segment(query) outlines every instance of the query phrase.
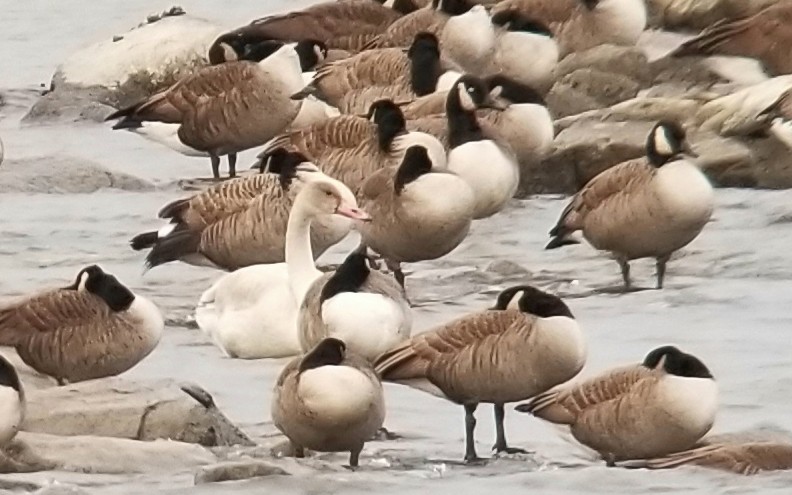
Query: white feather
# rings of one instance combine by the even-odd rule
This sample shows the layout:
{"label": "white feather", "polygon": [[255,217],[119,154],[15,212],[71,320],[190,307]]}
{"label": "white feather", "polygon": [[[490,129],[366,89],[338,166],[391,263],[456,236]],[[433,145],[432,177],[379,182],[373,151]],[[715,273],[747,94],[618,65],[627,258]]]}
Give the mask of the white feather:
{"label": "white feather", "polygon": [[372,360],[381,354],[409,337],[413,316],[402,305],[390,298],[379,294],[362,292],[343,292],[325,301],[321,308],[321,316],[328,330],[328,336],[339,338],[347,344],[348,349],[368,359]]}
{"label": "white feather", "polygon": [[[489,72],[501,74],[523,84],[539,89],[550,85],[553,78],[553,72],[558,62],[559,54],[559,49],[555,40],[548,36],[536,33],[524,32],[505,32],[499,37],[496,50],[496,55],[493,59],[495,66],[490,68]],[[526,54],[531,54],[529,58]]]}
{"label": "white feather", "polygon": [[718,389],[717,384],[713,379],[684,377],[673,375],[667,375],[662,380],[660,388],[660,400],[669,414],[688,429],[692,431],[708,431],[714,422],[718,407]]}
{"label": "white feather", "polygon": [[345,424],[350,422],[350,418],[367,416],[374,405],[378,403],[381,391],[381,385],[372,381],[369,377],[355,368],[343,365],[336,366],[328,365],[304,371],[300,376],[297,393],[306,407],[325,423]]}
{"label": "white feather", "polygon": [[712,214],[714,206],[714,191],[708,179],[695,164],[687,160],[679,160],[663,165],[658,171],[653,183],[658,197],[663,203],[669,215],[678,220],[683,221],[687,219],[695,220]]}
{"label": "white feather", "polygon": [[158,239],[162,239],[166,237],[174,231],[177,225],[178,224],[172,223],[170,223],[165,225],[158,230],[157,235]]}
{"label": "white feather", "polygon": [[493,55],[496,42],[496,32],[489,15],[483,5],[476,5],[466,13],[451,17],[446,23],[441,35],[441,45],[445,54],[467,71],[471,71],[476,67],[485,66],[488,62],[487,58]]}
{"label": "white feather", "polygon": [[139,323],[141,328],[148,333],[149,341],[152,345],[156,345],[161,338],[164,328],[164,319],[162,314],[158,307],[152,302],[146,298],[139,295],[135,295],[135,299],[125,313],[136,319]]}
{"label": "white feather", "polygon": [[595,14],[600,17],[608,20],[607,25],[603,25],[601,29],[607,29],[611,39],[625,45],[635,45],[646,27],[647,21],[647,12],[645,0],[600,0],[595,9]]}
{"label": "white feather", "polygon": [[519,170],[515,159],[492,140],[480,140],[465,143],[451,150],[448,155],[448,168],[466,181],[473,191],[476,199],[476,205],[474,219],[484,218],[499,212],[514,195],[517,189],[519,181]]}
{"label": "white feather", "polygon": [[456,82],[463,74],[456,71],[450,70],[443,73],[438,80],[436,86],[436,91],[439,92],[448,91],[453,87]]}
{"label": "white feather", "polygon": [[429,134],[417,131],[413,131],[395,138],[391,146],[397,154],[397,160],[400,162],[406,150],[413,146],[421,146],[425,148],[432,163],[432,170],[447,170],[447,156],[445,148],[437,138]]}
{"label": "white feather", "polygon": [[20,401],[20,397],[18,391],[8,386],[0,386],[0,446],[4,446],[14,437],[21,426],[24,414],[24,404]]}
{"label": "white feather", "polygon": [[210,155],[206,152],[197,150],[184,144],[179,138],[178,131],[181,124],[173,124],[158,122],[147,122],[142,123],[140,127],[129,130],[146,138],[152,141],[166,146],[178,152],[187,156],[202,157],[207,157]]}

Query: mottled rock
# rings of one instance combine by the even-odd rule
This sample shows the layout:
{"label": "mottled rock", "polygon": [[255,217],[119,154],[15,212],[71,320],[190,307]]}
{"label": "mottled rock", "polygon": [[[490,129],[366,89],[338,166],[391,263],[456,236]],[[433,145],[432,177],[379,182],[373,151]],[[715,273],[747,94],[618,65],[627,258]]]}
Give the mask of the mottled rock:
{"label": "mottled rock", "polygon": [[80,119],[99,120],[109,113],[109,108],[129,105],[170,85],[207,63],[206,56],[207,49],[221,31],[220,27],[208,21],[187,15],[181,9],[171,9],[163,13],[149,17],[145,22],[128,32],[111,37],[84,48],[73,54],[58,67],[52,79],[51,90],[36,103],[25,118],[29,121],[54,119],[75,120]]}
{"label": "mottled rock", "polygon": [[555,83],[548,94],[546,100],[551,113],[557,117],[562,117],[575,114],[594,109],[607,107],[619,102],[633,98],[637,95],[641,87],[640,83],[628,76],[620,74],[604,72],[596,69],[587,68],[576,70],[566,75]]}
{"label": "mottled rock", "polygon": [[649,72],[647,56],[636,47],[630,47],[611,45],[601,45],[585,51],[572,53],[559,62],[554,71],[554,76],[556,80],[581,69],[592,69],[611,74],[620,74],[632,78],[638,82],[645,84],[651,82],[647,77]]}
{"label": "mottled rock", "polygon": [[670,82],[690,88],[696,87],[701,88],[707,88],[716,84],[726,82],[726,79],[713,70],[703,59],[695,57],[674,57],[666,56],[650,62],[648,70],[652,85],[656,85]]}
{"label": "mottled rock", "polygon": [[246,461],[226,462],[201,468],[195,475],[194,482],[196,485],[201,484],[218,482],[242,480],[259,477],[289,475],[287,471],[280,467],[263,461],[255,460]]}
{"label": "mottled rock", "polygon": [[704,99],[675,97],[670,98],[664,97],[639,97],[620,103],[609,108],[594,110],[563,118],[557,119],[554,124],[558,132],[576,124],[582,124],[586,122],[612,122],[672,120],[678,122],[687,122],[694,117],[705,103]]}
{"label": "mottled rock", "polygon": [[509,260],[502,259],[500,260],[496,260],[492,262],[486,267],[486,271],[499,275],[508,277],[515,276],[529,276],[531,272],[521,265]]}
{"label": "mottled rock", "polygon": [[782,0],[648,0],[647,4],[649,12],[649,24],[654,27],[679,28],[686,28],[699,30],[723,19],[733,19],[753,14],[766,7]]}
{"label": "mottled rock", "polygon": [[127,191],[150,191],[154,189],[153,184],[142,179],[121,172],[112,172],[97,164],[85,160],[67,156],[55,156],[6,160],[0,170],[0,193],[9,192],[44,193],[51,194],[68,193],[89,193],[106,188],[120,189]]}
{"label": "mottled rock", "polygon": [[207,446],[241,445],[253,445],[252,440],[229,421],[214,404],[210,395],[202,389],[194,385],[178,385],[168,380],[149,383],[137,383],[118,378],[109,378],[31,392],[28,396],[28,412],[24,427],[25,431],[63,435],[92,435],[140,440],[168,439]]}
{"label": "mottled rock", "polygon": [[695,161],[708,176],[714,185],[722,187],[755,187],[758,183],[758,178],[755,172],[756,160],[750,148],[736,139],[724,138],[713,133],[699,133],[692,136],[690,140],[693,144],[694,150],[699,156]]}
{"label": "mottled rock", "polygon": [[206,448],[193,444],[167,440],[160,440],[147,442],[116,438],[93,436],[61,436],[38,433],[20,432],[7,450],[7,454],[24,467],[23,471],[56,470],[96,474],[126,474],[160,472],[172,472],[201,466],[217,462],[216,456]]}

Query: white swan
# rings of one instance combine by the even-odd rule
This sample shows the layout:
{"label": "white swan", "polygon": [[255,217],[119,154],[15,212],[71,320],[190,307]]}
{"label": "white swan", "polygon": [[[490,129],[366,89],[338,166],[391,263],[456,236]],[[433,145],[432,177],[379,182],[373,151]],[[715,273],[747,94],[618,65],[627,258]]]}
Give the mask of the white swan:
{"label": "white swan", "polygon": [[285,263],[250,266],[225,275],[201,296],[195,314],[198,325],[229,357],[246,359],[273,358],[295,355],[301,352],[297,329],[298,303],[303,299],[306,289],[322,274],[314,265],[310,241],[310,225],[313,219],[321,215],[335,214],[354,219],[366,220],[368,216],[358,208],[353,193],[342,183],[328,176],[309,182],[297,196],[289,217],[285,247]]}

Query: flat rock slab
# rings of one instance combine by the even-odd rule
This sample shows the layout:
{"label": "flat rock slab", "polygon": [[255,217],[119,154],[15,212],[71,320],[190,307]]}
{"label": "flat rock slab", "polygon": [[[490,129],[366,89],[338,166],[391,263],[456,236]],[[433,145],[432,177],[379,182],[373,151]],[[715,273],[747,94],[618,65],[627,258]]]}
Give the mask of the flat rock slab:
{"label": "flat rock slab", "polygon": [[268,462],[256,460],[250,460],[246,461],[226,462],[201,468],[195,475],[194,481],[195,485],[208,483],[228,481],[235,481],[261,477],[285,475],[290,475],[287,471],[280,467]]}
{"label": "flat rock slab", "polygon": [[207,446],[254,445],[253,441],[228,420],[214,404],[210,395],[198,386],[178,384],[168,380],[145,383],[132,382],[119,378],[100,379],[67,386],[31,391],[28,395],[27,417],[24,426],[24,431],[62,435],[91,435],[141,440],[168,439]]}
{"label": "flat rock slab", "polygon": [[11,192],[61,194],[91,193],[101,189],[110,188],[137,192],[155,190],[154,185],[148,181],[120,172],[112,172],[101,166],[86,160],[67,156],[55,156],[5,160],[0,168],[0,193]]}
{"label": "flat rock slab", "polygon": [[147,442],[116,438],[93,436],[61,436],[36,433],[20,432],[6,453],[20,466],[20,471],[59,470],[95,474],[126,474],[160,472],[173,472],[197,467],[217,462],[216,456],[206,448],[193,444],[163,440]]}

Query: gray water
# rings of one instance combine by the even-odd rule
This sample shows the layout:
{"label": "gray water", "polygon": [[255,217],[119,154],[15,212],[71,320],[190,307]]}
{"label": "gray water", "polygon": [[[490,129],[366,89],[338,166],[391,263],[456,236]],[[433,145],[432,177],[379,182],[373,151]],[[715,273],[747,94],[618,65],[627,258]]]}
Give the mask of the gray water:
{"label": "gray water", "polygon": [[[792,280],[792,193],[722,189],[717,192],[717,209],[705,232],[670,262],[666,289],[613,296],[592,291],[621,283],[616,263],[585,245],[544,252],[547,231],[563,207],[563,198],[545,197],[515,202],[503,213],[475,225],[469,238],[446,259],[408,266],[408,285],[416,310],[415,332],[491,304],[497,291],[515,283],[532,283],[563,295],[589,337],[589,358],[584,375],[640,359],[655,346],[672,343],[703,358],[716,377],[721,389],[721,406],[714,433],[757,428],[789,429],[789,400],[792,395],[792,355],[789,336]],[[204,335],[188,326],[196,299],[221,273],[174,263],[143,274],[141,254],[129,250],[127,242],[134,233],[160,226],[155,215],[161,205],[184,193],[166,185],[174,180],[207,174],[206,160],[181,156],[139,137],[92,123],[40,126],[19,124],[41,83],[47,84],[56,65],[78,47],[128,29],[149,14],[171,6],[158,1],[94,2],[79,0],[2,2],[0,45],[4,56],[0,90],[10,103],[0,111],[0,135],[5,142],[7,158],[71,155],[162,184],[157,192],[131,193],[109,190],[87,195],[0,194],[0,297],[70,281],[82,266],[96,262],[160,306],[171,324],[156,352],[127,374],[132,379],[170,378],[196,382],[213,394],[220,409],[257,439],[276,433],[269,416],[271,386],[284,361],[242,361],[225,359]],[[296,476],[192,487],[192,472],[126,476],[102,476],[55,472],[38,474],[33,478],[80,486],[87,493],[261,493],[264,489],[276,493],[424,493],[428,490],[465,495],[497,490],[503,494],[642,493],[788,493],[791,475],[781,473],[746,479],[727,474],[693,469],[659,472],[607,469],[560,431],[525,415],[506,414],[510,443],[536,451],[534,455],[498,460],[480,468],[462,467],[443,461],[460,459],[463,452],[463,412],[458,406],[401,386],[386,385],[388,408],[387,427],[406,437],[398,441],[369,443],[363,453],[361,472],[351,473],[339,467],[347,460],[343,454],[323,454],[319,460],[285,461]],[[187,11],[231,26],[299,2],[202,0],[181,2]],[[495,437],[490,407],[479,407],[478,450],[487,452]],[[646,260],[634,263],[633,276],[639,286],[654,284],[654,264]],[[351,237],[322,259],[337,263],[355,242]],[[240,163],[252,163],[253,151],[242,155]]]}

